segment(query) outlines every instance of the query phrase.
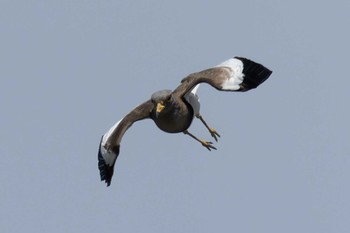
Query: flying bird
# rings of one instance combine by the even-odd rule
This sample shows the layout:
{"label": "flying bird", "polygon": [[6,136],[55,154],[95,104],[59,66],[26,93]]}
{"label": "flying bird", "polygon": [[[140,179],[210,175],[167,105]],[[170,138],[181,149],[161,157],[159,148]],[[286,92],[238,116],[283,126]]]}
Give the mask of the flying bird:
{"label": "flying bird", "polygon": [[134,122],[145,119],[152,119],[159,129],[168,133],[183,133],[190,136],[202,145],[209,150],[216,149],[210,141],[200,139],[188,131],[193,119],[198,118],[208,130],[211,136],[217,141],[220,134],[213,128],[208,125],[200,113],[200,104],[197,92],[200,83],[206,83],[220,91],[231,91],[244,92],[257,87],[261,84],[271,75],[272,71],[260,64],[248,59],[241,57],[234,57],[214,67],[198,72],[190,74],[182,80],[180,85],[174,90],[163,90],[153,93],[150,99],[135,108],[119,121],[102,136],[98,152],[98,165],[101,181],[105,181],[108,187],[111,183],[115,163],[120,151],[120,144],[123,136],[127,130]]}

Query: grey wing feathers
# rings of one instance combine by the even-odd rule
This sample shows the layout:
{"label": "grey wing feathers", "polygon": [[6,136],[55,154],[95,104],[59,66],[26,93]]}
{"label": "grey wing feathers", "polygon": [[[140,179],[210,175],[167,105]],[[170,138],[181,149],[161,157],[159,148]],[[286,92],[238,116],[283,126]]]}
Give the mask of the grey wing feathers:
{"label": "grey wing feathers", "polygon": [[100,173],[101,181],[105,181],[108,187],[110,185],[114,170],[114,166],[117,158],[118,158],[120,150],[120,143],[123,136],[128,128],[135,122],[143,119],[150,118],[150,114],[153,108],[153,103],[149,100],[140,105],[134,109],[128,114],[120,121],[111,128],[102,138],[99,146],[98,157],[98,166]]}

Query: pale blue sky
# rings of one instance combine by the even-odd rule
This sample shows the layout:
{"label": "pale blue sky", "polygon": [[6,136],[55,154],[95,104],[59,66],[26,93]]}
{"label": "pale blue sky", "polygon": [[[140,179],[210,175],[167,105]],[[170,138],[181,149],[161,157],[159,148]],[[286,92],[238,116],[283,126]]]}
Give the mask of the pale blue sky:
{"label": "pale blue sky", "polygon": [[[0,150],[2,160],[0,164],[0,232],[46,232],[55,233],[104,232],[173,232],[310,233],[347,232],[350,228],[350,189],[349,98],[349,17],[350,3],[345,1],[210,1],[124,1],[100,0],[24,1],[2,0],[0,6],[0,100],[1,111]],[[97,165],[97,150],[101,135],[135,106],[149,98],[153,92],[162,89],[174,89],[187,74],[213,66],[233,56],[244,56],[262,63],[274,71],[273,76],[258,88],[246,93],[220,92],[203,84],[199,91],[202,115],[222,136],[216,146],[219,150],[210,152],[187,136],[167,134],[159,131],[151,120],[138,122],[128,131],[123,139],[112,184],[108,189],[100,181]],[[195,121],[190,131],[200,137],[211,139],[201,122]]]}

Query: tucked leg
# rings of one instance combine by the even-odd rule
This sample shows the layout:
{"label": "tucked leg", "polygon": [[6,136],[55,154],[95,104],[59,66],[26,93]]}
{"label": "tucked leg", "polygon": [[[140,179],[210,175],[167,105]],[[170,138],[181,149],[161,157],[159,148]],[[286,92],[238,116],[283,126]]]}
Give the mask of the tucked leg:
{"label": "tucked leg", "polygon": [[209,131],[212,137],[217,141],[218,141],[218,138],[216,137],[220,137],[220,136],[215,129],[212,128],[208,126],[208,125],[200,114],[198,113],[196,116],[197,118],[201,120],[201,121]]}
{"label": "tucked leg", "polygon": [[186,130],[183,133],[187,135],[188,135],[194,139],[199,142],[210,151],[212,150],[210,149],[215,149],[215,150],[217,149],[213,146],[211,145],[214,143],[206,141],[198,138]]}

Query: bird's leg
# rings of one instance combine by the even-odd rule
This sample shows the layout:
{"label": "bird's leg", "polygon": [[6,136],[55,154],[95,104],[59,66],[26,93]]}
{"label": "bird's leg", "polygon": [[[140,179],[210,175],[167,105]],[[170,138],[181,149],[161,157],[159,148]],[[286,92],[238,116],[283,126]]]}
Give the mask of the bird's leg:
{"label": "bird's leg", "polygon": [[210,151],[212,150],[210,149],[215,149],[215,150],[217,149],[213,146],[211,145],[214,143],[206,141],[198,138],[189,132],[190,131],[185,130],[183,133],[187,135],[188,135],[194,139],[199,142]]}
{"label": "bird's leg", "polygon": [[220,136],[216,130],[208,126],[208,125],[200,114],[198,114],[200,113],[196,114],[196,117],[201,120],[201,121],[209,131],[212,137],[217,141],[218,141],[218,138],[216,137],[220,137]]}

